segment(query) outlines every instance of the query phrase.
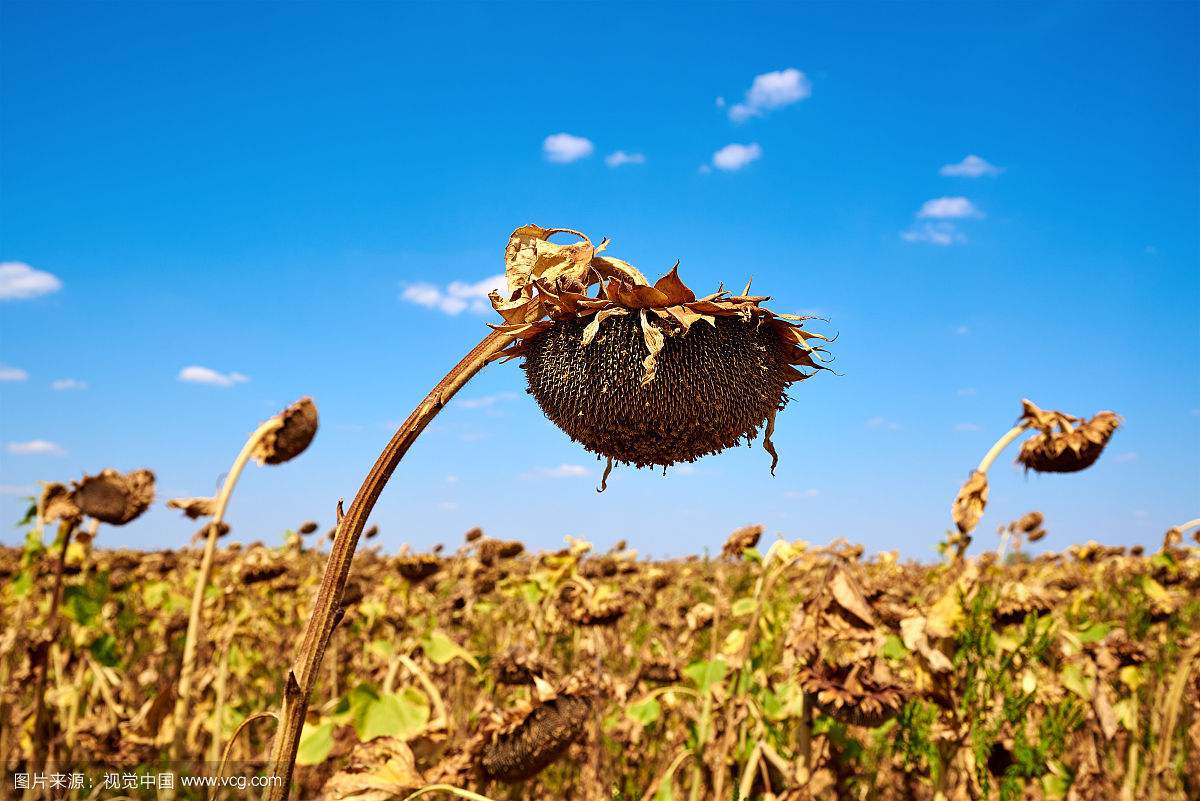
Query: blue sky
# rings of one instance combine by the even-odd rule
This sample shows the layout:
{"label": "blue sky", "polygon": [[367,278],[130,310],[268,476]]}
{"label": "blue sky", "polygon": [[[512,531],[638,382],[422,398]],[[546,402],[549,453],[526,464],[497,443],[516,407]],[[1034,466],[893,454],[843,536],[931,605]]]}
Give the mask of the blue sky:
{"label": "blue sky", "polygon": [[[667,475],[623,468],[598,496],[599,465],[539,415],[514,364],[488,367],[416,444],[376,508],[384,546],[454,544],[469,526],[553,548],[569,533],[606,545],[622,537],[649,555],[716,549],[734,526],[761,521],[770,532],[822,542],[839,537],[930,558],[959,483],[1019,412],[1020,398],[1081,415],[1112,408],[1127,418],[1098,466],[1077,476],[1024,476],[1007,455],[993,470],[992,500],[978,540],[992,546],[994,527],[1032,508],[1045,511],[1050,549],[1085,540],[1156,543],[1165,527],[1200,514],[1200,292],[1197,10],[1195,3],[772,5],[82,4],[4,3],[0,8],[0,296],[0,521],[15,520],[37,480],[65,480],[106,467],[155,469],[162,498],[210,493],[255,424],[305,393],[317,399],[323,426],[309,451],[291,464],[249,470],[228,512],[237,539],[270,541],[308,517],[329,525],[337,498],[351,495],[394,426],[485,330],[478,291],[500,272],[506,236],[522,223],[576,228],[614,240],[610,252],[657,276],[680,258],[682,276],[700,291],[753,278],[779,311],[815,311],[828,318],[839,370],[796,386],[775,438],[783,459],[773,479],[761,448],[734,450]],[[137,523],[103,532],[105,543],[176,548],[196,526],[160,506]],[[0,542],[16,542],[21,533],[4,523]]]}

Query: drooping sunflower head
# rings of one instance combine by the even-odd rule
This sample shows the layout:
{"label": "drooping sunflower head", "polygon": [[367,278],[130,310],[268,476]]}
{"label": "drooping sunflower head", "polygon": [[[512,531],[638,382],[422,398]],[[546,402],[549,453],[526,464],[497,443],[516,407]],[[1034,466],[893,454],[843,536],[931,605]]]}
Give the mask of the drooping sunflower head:
{"label": "drooping sunflower head", "polygon": [[280,426],[262,438],[254,451],[254,456],[261,464],[276,465],[289,461],[302,453],[312,441],[317,430],[319,421],[317,409],[312,399],[306,396],[297,401],[275,416],[282,422]]}
{"label": "drooping sunflower head", "polygon": [[[506,322],[495,327],[516,337],[496,358],[524,357],[529,390],[549,419],[588,450],[611,460],[641,467],[689,462],[752,439],[764,428],[764,447],[776,458],[770,439],[776,412],[787,403],[787,387],[824,369],[825,349],[809,342],[828,338],[802,329],[800,324],[811,317],[776,314],[762,305],[769,297],[722,290],[700,298],[680,280],[676,266],[652,285],[637,269],[620,260],[599,255],[607,247],[607,239],[596,246],[579,232],[527,226],[515,231],[506,250],[507,296],[492,293],[492,303]],[[548,237],[560,231],[577,235],[581,241],[568,246],[551,243]]]}
{"label": "drooping sunflower head", "polygon": [[1055,411],[1044,411],[1028,400],[1023,400],[1023,414],[1019,419],[1038,433],[1023,442],[1016,461],[1026,468],[1037,472],[1062,473],[1077,472],[1086,469],[1096,462],[1115,431],[1121,423],[1121,417],[1110,411],[1101,411],[1089,420]]}
{"label": "drooping sunflower head", "polygon": [[141,469],[122,474],[112,469],[105,469],[95,476],[85,476],[76,486],[72,495],[74,503],[83,514],[112,525],[123,525],[139,517],[153,501],[155,489],[155,477],[152,471]]}

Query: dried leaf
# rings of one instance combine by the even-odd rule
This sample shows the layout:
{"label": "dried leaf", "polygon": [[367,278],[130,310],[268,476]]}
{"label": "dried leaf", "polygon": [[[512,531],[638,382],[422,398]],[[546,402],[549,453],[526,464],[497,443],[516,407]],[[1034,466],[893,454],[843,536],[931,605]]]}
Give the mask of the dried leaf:
{"label": "dried leaf", "polygon": [[876,626],[877,622],[873,613],[861,591],[852,581],[843,569],[839,568],[834,573],[830,586],[831,591],[838,604],[851,613],[865,624],[872,627]]}
{"label": "dried leaf", "polygon": [[654,379],[657,368],[657,359],[659,353],[665,345],[665,339],[660,329],[648,320],[645,310],[641,310],[640,314],[641,324],[645,344],[649,352],[643,360],[644,375],[641,382],[644,387]]}

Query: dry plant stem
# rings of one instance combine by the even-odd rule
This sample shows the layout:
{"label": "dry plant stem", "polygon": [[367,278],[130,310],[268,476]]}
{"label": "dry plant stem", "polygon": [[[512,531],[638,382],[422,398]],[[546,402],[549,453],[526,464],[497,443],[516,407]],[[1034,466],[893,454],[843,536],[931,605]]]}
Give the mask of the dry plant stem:
{"label": "dry plant stem", "polygon": [[1153,801],[1158,800],[1162,776],[1168,771],[1177,722],[1190,671],[1194,662],[1200,654],[1200,640],[1181,657],[1179,669],[1175,673],[1164,701],[1164,710],[1161,726],[1158,733],[1158,749],[1151,771],[1149,798]]}
{"label": "dry plant stem", "polygon": [[1024,433],[1027,429],[1027,423],[1021,423],[1011,429],[998,440],[985,455],[981,461],[977,469],[978,472],[986,473],[994,461],[1005,448]]}
{"label": "dry plant stem", "polygon": [[283,425],[281,418],[273,417],[257,428],[248,439],[234,461],[219,493],[213,517],[209,525],[205,546],[193,594],[183,652],[177,696],[173,714],[174,732],[170,758],[174,761],[180,759],[184,749],[186,732],[183,723],[188,710],[195,667],[196,652],[201,634],[203,599],[212,571],[218,534],[232,493],[243,470],[260,441]]}
{"label": "dry plant stem", "polygon": [[[58,612],[63,592],[63,578],[68,547],[78,520],[62,521],[58,528],[58,535],[61,539],[50,606],[46,617],[47,637],[47,650],[39,665],[34,691],[35,705],[30,774],[42,772],[48,758],[49,738],[46,729],[47,725],[45,703],[45,693],[48,665],[51,657],[50,650],[57,638],[58,628]],[[25,793],[26,800],[35,797],[38,792],[32,786]]]}
{"label": "dry plant stem", "polygon": [[276,786],[268,787],[263,801],[284,801],[289,791],[301,731],[322,658],[341,610],[340,605],[354,552],[366,521],[393,472],[418,436],[457,391],[485,366],[489,359],[512,341],[511,334],[493,331],[469,352],[433,389],[398,429],[371,469],[346,513],[337,523],[337,533],[291,669],[286,679],[280,722],[270,755],[270,775],[282,778]]}

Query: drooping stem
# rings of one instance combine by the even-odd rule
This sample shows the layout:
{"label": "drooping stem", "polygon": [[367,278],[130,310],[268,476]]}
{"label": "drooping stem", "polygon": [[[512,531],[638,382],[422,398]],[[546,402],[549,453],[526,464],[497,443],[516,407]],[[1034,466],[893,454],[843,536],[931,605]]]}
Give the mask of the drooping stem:
{"label": "drooping stem", "polygon": [[[201,633],[204,595],[211,576],[218,536],[231,495],[244,468],[262,439],[282,426],[283,422],[280,417],[274,416],[261,425],[252,433],[235,459],[217,497],[213,516],[208,528],[205,546],[193,594],[184,646],[176,701],[173,714],[174,732],[171,753],[172,760],[180,760],[186,739],[186,728],[184,724],[189,704],[195,667],[196,653]],[[214,737],[219,737],[219,731],[214,733]]]}
{"label": "drooping stem", "polygon": [[365,523],[393,472],[418,436],[459,389],[485,366],[491,358],[512,341],[512,334],[493,330],[477,345],[440,381],[397,430],[371,469],[346,513],[337,523],[337,533],[292,666],[287,674],[279,726],[271,750],[269,774],[280,779],[267,789],[262,801],[284,801],[289,791],[300,735],[323,656],[341,612],[341,601],[353,556]]}
{"label": "drooping stem", "polygon": [[1007,432],[994,444],[981,461],[978,468],[978,472],[986,473],[994,461],[1005,448],[1024,433],[1028,428],[1028,424],[1023,422],[1015,426]]}
{"label": "drooping stem", "polygon": [[[63,593],[63,578],[69,544],[78,522],[77,517],[60,521],[57,534],[61,540],[55,570],[55,576],[50,605],[45,622],[46,634],[45,650],[38,665],[34,691],[35,705],[32,747],[31,774],[41,772],[47,762],[49,745],[45,704],[45,692],[50,653],[58,633],[58,611]],[[36,794],[36,790],[29,790],[24,797],[31,798]]]}

